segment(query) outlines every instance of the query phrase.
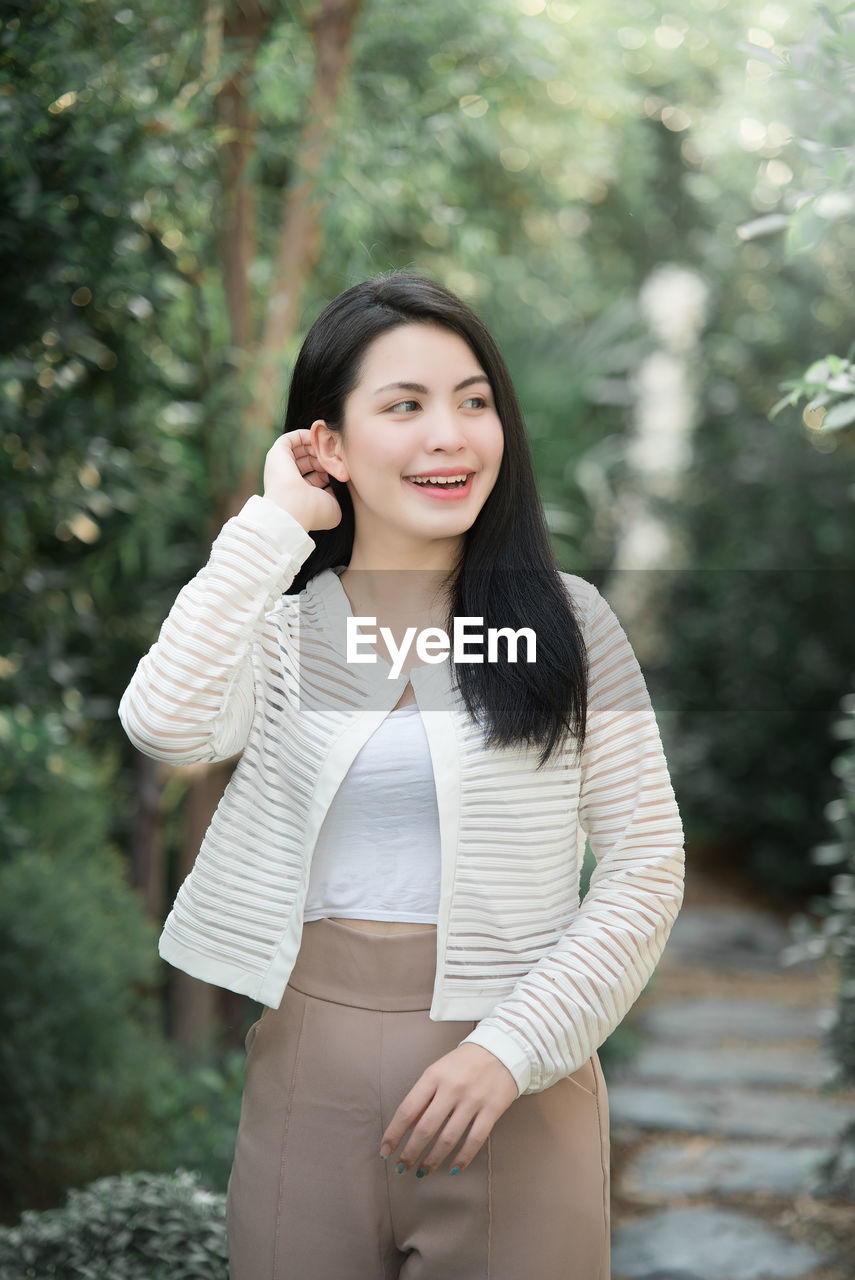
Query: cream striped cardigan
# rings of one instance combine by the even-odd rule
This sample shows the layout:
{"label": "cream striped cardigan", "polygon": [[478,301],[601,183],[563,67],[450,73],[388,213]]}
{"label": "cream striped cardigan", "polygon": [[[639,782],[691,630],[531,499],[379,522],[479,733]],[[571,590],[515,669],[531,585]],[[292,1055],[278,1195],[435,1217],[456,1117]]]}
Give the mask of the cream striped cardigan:
{"label": "cream striped cardigan", "polygon": [[[578,576],[561,574],[582,624],[589,660],[588,732],[580,763],[570,748],[536,772],[537,750],[486,747],[452,682],[452,662],[415,667],[410,675],[428,739],[436,785],[441,835],[441,883],[432,1020],[480,1020],[466,1040],[482,1045],[510,1068],[521,1094],[538,1092],[578,1069],[624,1017],[654,970],[682,901],[684,863],[681,823],[646,686],[633,652],[613,612],[596,589]],[[315,544],[297,521],[270,500],[255,495],[216,537],[208,563],[181,592],[122,699],[119,712],[125,731],[143,753],[176,766],[242,756],[164,927],[158,950],[167,961],[197,977],[278,1007],[299,950],[311,855],[328,806],[355,756],[399,699],[409,676],[390,679],[389,664],[347,665],[344,624],[351,611],[336,569],[323,570],[298,597],[283,595]],[[598,862],[581,907],[578,881],[586,833]]]}

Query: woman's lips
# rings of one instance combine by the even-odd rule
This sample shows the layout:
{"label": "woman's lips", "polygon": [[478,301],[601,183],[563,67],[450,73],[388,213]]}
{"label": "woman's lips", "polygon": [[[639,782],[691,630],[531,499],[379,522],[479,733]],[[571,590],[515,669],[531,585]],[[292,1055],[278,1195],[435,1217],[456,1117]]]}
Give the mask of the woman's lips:
{"label": "woman's lips", "polygon": [[419,484],[414,481],[406,479],[408,486],[429,497],[443,501],[451,501],[467,497],[471,490],[473,474],[470,474],[463,485],[433,484]]}

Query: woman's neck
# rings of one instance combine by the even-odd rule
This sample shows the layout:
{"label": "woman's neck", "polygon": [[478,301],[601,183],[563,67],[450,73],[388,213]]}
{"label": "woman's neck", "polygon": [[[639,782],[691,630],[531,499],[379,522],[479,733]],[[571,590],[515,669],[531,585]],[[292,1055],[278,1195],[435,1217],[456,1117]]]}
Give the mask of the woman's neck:
{"label": "woman's neck", "polygon": [[450,586],[447,569],[417,569],[385,568],[361,569],[351,561],[339,579],[349,599],[354,616],[376,617],[383,625],[423,627],[429,625],[444,625],[447,615]]}
{"label": "woman's neck", "polygon": [[339,578],[352,603],[359,602],[370,616],[380,616],[394,614],[403,617],[409,614],[422,616],[438,609],[444,614],[453,570],[462,547],[462,538],[423,540],[401,539],[388,532],[381,538],[360,536],[357,531],[348,565]]}
{"label": "woman's neck", "polygon": [[403,574],[408,572],[425,574],[438,581],[452,570],[463,548],[464,537],[436,539],[416,539],[403,537],[390,530],[382,530],[375,536],[361,536],[357,528],[354,538],[348,565],[349,570],[367,575],[394,571]]}

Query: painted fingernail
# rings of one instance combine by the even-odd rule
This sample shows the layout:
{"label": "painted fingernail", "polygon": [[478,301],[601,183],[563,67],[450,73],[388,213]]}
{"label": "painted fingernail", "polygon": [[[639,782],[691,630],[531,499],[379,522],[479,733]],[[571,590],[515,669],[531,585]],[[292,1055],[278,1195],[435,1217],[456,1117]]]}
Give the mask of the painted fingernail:
{"label": "painted fingernail", "polygon": [[379,1155],[382,1160],[386,1160],[388,1157],[386,1152],[380,1151]]}
{"label": "painted fingernail", "polygon": [[423,1178],[426,1174],[426,1170],[423,1168],[419,1168],[416,1173],[416,1178]]}
{"label": "painted fingernail", "polygon": [[459,1166],[455,1166],[449,1171],[452,1176],[459,1172]]}
{"label": "painted fingernail", "polygon": [[396,1172],[399,1174],[406,1172],[406,1166],[402,1163],[397,1164]]}

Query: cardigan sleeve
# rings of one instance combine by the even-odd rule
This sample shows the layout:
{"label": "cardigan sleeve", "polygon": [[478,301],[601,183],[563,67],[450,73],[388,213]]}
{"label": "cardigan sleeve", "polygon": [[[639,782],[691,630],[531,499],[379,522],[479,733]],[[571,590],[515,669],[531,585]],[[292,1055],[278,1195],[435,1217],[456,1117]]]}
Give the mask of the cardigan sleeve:
{"label": "cardigan sleeve", "polygon": [[682,826],[652,706],[641,670],[626,636],[610,606],[594,587],[584,630],[589,669],[588,724],[581,760],[579,822],[597,860],[588,891],[565,934],[466,1039],[491,1051],[514,1074],[520,1094],[539,1092],[579,1069],[622,1020],[644,988],[658,962],[683,899],[684,858]]}
{"label": "cardigan sleeve", "polygon": [[296,519],[270,500],[255,494],[236,516],[228,520],[213,544],[208,562],[180,592],[153,646],[141,660],[119,705],[119,717],[131,741],[146,755],[169,764],[180,765],[229,759],[246,745],[254,710],[252,648],[265,614],[291,582],[316,544]]}

